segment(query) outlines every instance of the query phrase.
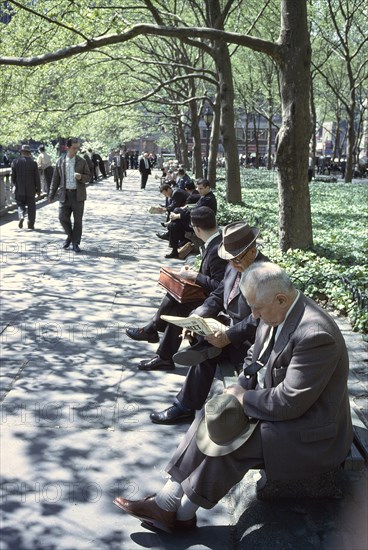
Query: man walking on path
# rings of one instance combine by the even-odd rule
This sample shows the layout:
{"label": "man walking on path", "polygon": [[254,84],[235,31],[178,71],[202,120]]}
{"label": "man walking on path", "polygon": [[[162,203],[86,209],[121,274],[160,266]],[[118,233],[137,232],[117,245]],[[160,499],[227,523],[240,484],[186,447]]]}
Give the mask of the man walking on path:
{"label": "man walking on path", "polygon": [[30,147],[27,145],[22,145],[20,158],[13,161],[12,166],[11,179],[12,183],[15,188],[15,198],[18,208],[19,224],[19,228],[23,227],[25,215],[28,207],[28,228],[32,230],[34,229],[36,214],[35,195],[40,196],[41,189],[40,184],[40,178],[37,163],[32,159]]}
{"label": "man walking on path", "polygon": [[145,189],[148,178],[148,177],[151,173],[151,165],[148,157],[148,153],[144,152],[141,156],[139,163],[139,171],[141,175],[141,189]]}
{"label": "man walking on path", "polygon": [[[84,202],[86,199],[86,183],[90,181],[91,175],[86,161],[75,153],[78,152],[80,145],[78,140],[70,137],[67,141],[67,152],[66,156],[59,159],[56,164],[50,190],[49,197],[51,203],[54,199],[58,189],[60,186],[59,220],[67,236],[63,246],[64,249],[68,249],[71,243],[74,252],[81,252],[79,246],[82,234],[82,221],[84,210]],[[71,216],[73,213],[74,225],[71,222]]]}

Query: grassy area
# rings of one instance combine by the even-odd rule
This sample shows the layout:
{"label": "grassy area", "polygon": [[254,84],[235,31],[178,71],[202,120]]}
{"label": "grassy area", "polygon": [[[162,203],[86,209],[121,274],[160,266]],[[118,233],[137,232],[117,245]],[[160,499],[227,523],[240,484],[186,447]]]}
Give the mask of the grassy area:
{"label": "grassy area", "polygon": [[219,206],[218,218],[219,224],[223,225],[243,218],[251,225],[256,225],[261,229],[260,242],[264,253],[281,266],[291,275],[298,286],[308,295],[325,305],[333,308],[340,314],[349,316],[354,330],[368,333],[368,310],[366,254],[368,241],[367,229],[368,183],[361,182],[352,184],[313,182],[310,185],[314,246],[312,250],[290,250],[282,255],[278,246],[278,203],[277,174],[273,172],[251,170],[242,171],[243,205],[233,205],[226,204],[225,197],[224,180],[220,173],[217,194]]}

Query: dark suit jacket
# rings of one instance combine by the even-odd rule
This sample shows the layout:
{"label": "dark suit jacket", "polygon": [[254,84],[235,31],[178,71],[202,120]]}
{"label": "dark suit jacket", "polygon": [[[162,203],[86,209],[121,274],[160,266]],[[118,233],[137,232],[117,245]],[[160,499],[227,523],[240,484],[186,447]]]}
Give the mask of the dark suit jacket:
{"label": "dark suit jacket", "polygon": [[[258,388],[246,391],[244,397],[244,410],[247,415],[261,420],[261,434],[267,477],[275,479],[303,478],[329,471],[340,464],[348,453],[353,438],[347,382],[349,363],[345,342],[338,327],[331,317],[312,300],[301,294],[297,302],[287,318],[274,347],[266,368],[264,389]],[[246,360],[246,364],[257,360],[270,329],[262,321],[258,328],[255,343],[249,351]],[[243,386],[244,376],[240,374],[239,383]]]}
{"label": "dark suit jacket", "polygon": [[39,170],[36,162],[30,157],[21,156],[21,157],[13,161],[12,166],[11,179],[12,183],[15,187],[15,199],[22,197],[33,197],[41,191]]}
{"label": "dark suit jacket", "polygon": [[139,161],[139,171],[141,174],[144,173],[149,175],[150,173],[151,175],[151,165],[149,160],[147,158],[149,168],[146,168],[145,163],[145,161],[143,157],[141,157]]}
{"label": "dark suit jacket", "polygon": [[184,206],[188,197],[188,193],[184,190],[179,188],[174,188],[172,193],[170,202],[167,207],[168,212],[172,212],[177,208]]}
{"label": "dark suit jacket", "polygon": [[[56,164],[50,188],[49,196],[50,200],[53,200],[59,187],[60,187],[60,194],[59,198],[60,202],[65,202],[66,192],[65,157],[61,157]],[[77,185],[77,201],[86,201],[86,183],[89,182],[91,178],[91,174],[86,161],[76,154],[75,161],[75,172],[80,173],[82,176],[81,180],[75,180]]]}
{"label": "dark suit jacket", "polygon": [[196,204],[196,206],[206,206],[210,208],[214,211],[215,215],[217,212],[217,201],[215,196],[213,192],[211,190],[207,195],[203,196],[201,196]]}
{"label": "dark suit jacket", "polygon": [[218,235],[210,241],[208,245],[204,250],[198,274],[196,279],[196,283],[202,286],[208,295],[214,290],[215,290],[223,279],[225,270],[228,262],[219,257],[217,252],[218,250],[218,246],[222,240],[222,236]]}
{"label": "dark suit jacket", "polygon": [[[193,313],[197,314],[203,317],[211,317],[216,318],[221,312],[225,312],[230,321],[230,327],[226,333],[234,347],[239,348],[244,342],[248,341],[249,345],[254,342],[258,321],[253,318],[251,310],[246,301],[239,288],[232,300],[228,303],[229,296],[232,289],[238,272],[229,264],[226,269],[223,281],[220,284],[210,295]],[[255,261],[268,261],[267,257],[259,252]]]}

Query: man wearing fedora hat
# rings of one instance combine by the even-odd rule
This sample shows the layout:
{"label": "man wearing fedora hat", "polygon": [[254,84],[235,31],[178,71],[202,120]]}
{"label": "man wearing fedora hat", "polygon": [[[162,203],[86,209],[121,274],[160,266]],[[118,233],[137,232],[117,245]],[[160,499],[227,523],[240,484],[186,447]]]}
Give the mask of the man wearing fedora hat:
{"label": "man wearing fedora hat", "polygon": [[257,319],[261,319],[254,344],[248,353],[243,370],[236,384],[208,401],[203,412],[190,427],[166,468],[171,477],[158,494],[143,500],[133,501],[118,497],[113,501],[119,508],[140,519],[147,526],[170,532],[183,528],[187,530],[196,526],[196,510],[200,507],[212,509],[251,468],[264,468],[268,479],[289,480],[306,479],[326,473],[338,467],[348,454],[353,438],[347,382],[349,367],[348,355],[343,336],[333,319],[312,300],[297,291],[289,278],[281,268],[270,262],[255,264],[243,275],[240,286]]}
{"label": "man wearing fedora hat", "polygon": [[182,388],[176,397],[173,405],[160,412],[152,412],[150,416],[152,422],[160,424],[172,424],[193,418],[195,410],[200,410],[203,406],[212,384],[217,366],[219,361],[230,361],[240,369],[249,347],[253,344],[258,323],[251,314],[251,310],[241,293],[239,287],[240,276],[253,262],[268,261],[266,257],[257,250],[256,241],[259,232],[258,228],[249,226],[245,221],[237,221],[226,226],[223,231],[223,238],[218,250],[218,255],[229,262],[222,282],[209,296],[202,305],[196,308],[192,313],[204,317],[216,317],[222,314],[222,319],[228,326],[227,330],[208,337],[197,344],[174,355],[173,360],[180,365],[190,366]]}
{"label": "man wearing fedora hat", "polygon": [[41,192],[40,179],[37,163],[32,159],[31,150],[29,145],[22,145],[20,154],[20,158],[14,160],[12,164],[11,180],[15,190],[15,199],[17,203],[19,220],[18,227],[22,229],[27,209],[28,209],[28,228],[33,231],[36,217],[36,208],[35,195],[39,197]]}

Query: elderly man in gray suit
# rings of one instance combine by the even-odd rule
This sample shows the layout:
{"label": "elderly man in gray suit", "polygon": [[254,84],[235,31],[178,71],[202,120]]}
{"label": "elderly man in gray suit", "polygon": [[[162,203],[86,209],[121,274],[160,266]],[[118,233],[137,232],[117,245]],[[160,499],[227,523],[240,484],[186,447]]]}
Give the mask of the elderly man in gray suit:
{"label": "elderly man in gray suit", "polygon": [[[78,139],[74,138],[69,138],[66,143],[67,147],[67,152],[66,156],[59,159],[56,164],[50,188],[49,197],[51,203],[54,199],[57,191],[60,186],[59,207],[59,220],[67,236],[67,238],[63,245],[63,249],[68,249],[71,243],[74,252],[78,253],[82,251],[79,246],[82,234],[82,221],[84,210],[84,203],[86,199],[86,183],[90,181],[91,175],[86,160],[77,155],[80,145]],[[71,218],[72,213],[74,222],[72,225]]]}
{"label": "elderly man in gray suit", "polygon": [[148,526],[171,532],[177,529],[190,529],[196,526],[196,510],[201,507],[211,510],[251,468],[263,466],[269,479],[299,479],[321,474],[338,467],[348,454],[353,438],[347,383],[348,371],[348,356],[343,336],[335,323],[325,311],[295,288],[287,275],[280,267],[270,263],[255,263],[243,274],[240,287],[255,317],[261,319],[255,341],[246,358],[244,369],[236,384],[208,401],[202,414],[193,423],[166,468],[171,477],[158,494],[143,500],[130,501],[118,496],[114,501],[117,506],[142,521]]}

